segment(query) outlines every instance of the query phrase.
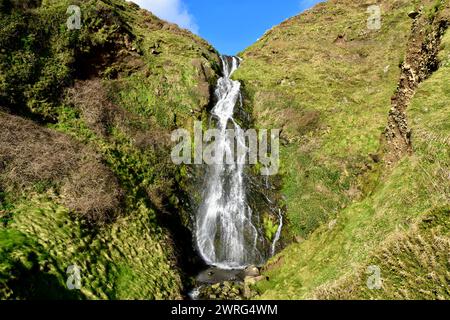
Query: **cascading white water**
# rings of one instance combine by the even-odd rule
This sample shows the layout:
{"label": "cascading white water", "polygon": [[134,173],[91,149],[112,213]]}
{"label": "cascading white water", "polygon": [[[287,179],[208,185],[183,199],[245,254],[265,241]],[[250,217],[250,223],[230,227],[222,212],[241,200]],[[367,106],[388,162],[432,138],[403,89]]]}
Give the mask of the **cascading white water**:
{"label": "cascading white water", "polygon": [[[262,255],[258,247],[261,238],[254,222],[253,212],[247,202],[244,180],[244,155],[238,155],[233,164],[227,164],[225,160],[210,166],[207,175],[207,185],[204,193],[203,200],[196,217],[196,238],[199,251],[204,260],[209,264],[224,269],[239,269],[251,264],[258,264],[262,262]],[[234,71],[239,67],[240,59],[236,57],[227,57],[222,57],[224,75],[218,81],[215,93],[218,101],[212,111],[212,115],[217,119],[217,128],[220,134],[216,142],[222,160],[226,154],[233,154],[235,143],[245,146],[245,139],[243,131],[233,118],[234,110],[237,102],[241,100],[240,82],[229,79]],[[235,130],[236,141],[227,137],[227,127]]]}
{"label": "cascading white water", "polygon": [[279,208],[279,223],[274,239],[272,243],[271,250],[271,254],[272,256],[275,255],[276,250],[276,246],[281,236],[281,233],[283,225],[283,218],[281,210]]}

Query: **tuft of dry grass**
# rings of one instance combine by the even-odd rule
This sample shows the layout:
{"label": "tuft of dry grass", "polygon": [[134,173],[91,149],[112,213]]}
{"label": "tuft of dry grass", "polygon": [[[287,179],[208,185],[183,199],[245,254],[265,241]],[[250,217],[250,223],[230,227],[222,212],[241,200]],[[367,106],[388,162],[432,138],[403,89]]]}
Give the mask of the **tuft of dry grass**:
{"label": "tuft of dry grass", "polygon": [[120,187],[117,179],[109,169],[99,162],[93,162],[89,161],[84,163],[69,177],[65,180],[61,190],[62,203],[70,209],[83,215],[83,217],[92,223],[99,224],[110,222],[120,210],[123,199],[124,193]]}
{"label": "tuft of dry grass", "polygon": [[1,177],[2,183],[5,187],[9,188],[13,187],[19,190],[30,186],[40,181],[52,181],[56,182],[67,175],[72,169],[77,167],[78,161],[85,155],[82,151],[82,146],[72,142],[70,138],[62,134],[41,127],[28,120],[0,112],[0,126],[2,130],[0,137],[0,161],[2,165]]}
{"label": "tuft of dry grass", "polygon": [[85,123],[93,132],[102,137],[107,136],[109,129],[113,124],[118,116],[119,110],[108,99],[100,79],[96,78],[92,80],[77,81],[74,86],[67,90],[67,99],[77,107],[80,111],[83,119]]}
{"label": "tuft of dry grass", "polygon": [[110,91],[120,90],[120,81],[107,84],[99,78],[94,78],[83,81],[77,81],[74,86],[67,90],[67,102],[80,112],[81,117],[86,126],[99,137],[107,139],[111,138],[111,134],[114,129],[118,129],[132,140],[134,145],[141,150],[162,146],[168,146],[170,142],[170,134],[168,130],[161,127],[151,119],[146,119],[138,114],[134,114],[124,109],[113,103],[110,95]]}
{"label": "tuft of dry grass", "polygon": [[7,191],[21,196],[25,191],[38,187],[53,188],[55,192],[61,191],[61,195],[58,200],[79,215],[94,223],[103,223],[111,220],[120,210],[123,194],[118,182],[112,171],[103,164],[101,159],[90,149],[74,141],[66,135],[40,126],[26,119],[0,112],[0,126],[2,130],[0,137],[0,185]]}

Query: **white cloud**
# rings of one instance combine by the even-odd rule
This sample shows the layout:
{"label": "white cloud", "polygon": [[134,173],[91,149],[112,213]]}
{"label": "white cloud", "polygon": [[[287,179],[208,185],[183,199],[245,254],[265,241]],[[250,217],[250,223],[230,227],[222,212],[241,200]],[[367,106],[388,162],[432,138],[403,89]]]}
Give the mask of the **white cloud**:
{"label": "white cloud", "polygon": [[131,0],[134,2],[139,5],[139,6],[148,10],[160,18],[167,21],[178,24],[180,27],[185,28],[190,30],[194,33],[198,34],[199,28],[195,21],[194,17],[189,13],[185,5],[182,0]]}

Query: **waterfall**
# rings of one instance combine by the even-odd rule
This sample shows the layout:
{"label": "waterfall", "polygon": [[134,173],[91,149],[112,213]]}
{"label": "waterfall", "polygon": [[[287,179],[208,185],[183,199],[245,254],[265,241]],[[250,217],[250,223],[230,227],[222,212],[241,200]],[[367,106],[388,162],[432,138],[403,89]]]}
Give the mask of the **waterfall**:
{"label": "waterfall", "polygon": [[272,256],[275,255],[277,242],[278,242],[280,238],[283,225],[283,216],[281,211],[279,208],[279,223],[273,242],[271,248],[271,254]]}
{"label": "waterfall", "polygon": [[[259,246],[263,238],[255,224],[257,217],[253,217],[253,212],[247,202],[244,173],[245,155],[238,155],[233,164],[223,161],[209,166],[206,178],[206,186],[203,196],[203,200],[196,215],[196,238],[198,249],[205,262],[223,269],[238,269],[253,264],[259,264],[263,262],[262,256]],[[236,57],[222,56],[223,76],[218,81],[215,93],[218,102],[211,112],[213,117],[217,122],[216,128],[220,133],[216,142],[221,160],[227,154],[233,154],[235,143],[245,146],[246,141],[242,130],[233,117],[236,104],[242,100],[239,81],[229,79],[234,71],[239,67],[240,59]],[[235,129],[235,138],[231,139],[227,135],[227,129]]]}

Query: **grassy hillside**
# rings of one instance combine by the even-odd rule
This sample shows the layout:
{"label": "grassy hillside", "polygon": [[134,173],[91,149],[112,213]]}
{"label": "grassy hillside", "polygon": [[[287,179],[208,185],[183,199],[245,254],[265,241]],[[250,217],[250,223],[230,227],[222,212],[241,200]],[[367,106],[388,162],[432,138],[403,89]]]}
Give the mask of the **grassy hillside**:
{"label": "grassy hillside", "polygon": [[[449,34],[440,39],[439,32],[446,29],[449,19],[448,1],[378,1],[382,11],[382,26],[380,30],[369,30],[366,25],[368,4],[364,1],[335,0],[320,4],[303,14],[288,20],[269,31],[254,45],[241,54],[245,61],[235,76],[244,82],[247,95],[246,103],[251,106],[260,127],[283,127],[282,172],[289,230],[284,238],[297,240],[273,258],[264,268],[269,281],[259,283],[258,288],[261,299],[326,298],[332,299],[349,298],[450,298],[448,287],[450,266],[448,261],[449,169],[448,82]],[[408,139],[411,132],[412,150],[398,157],[390,156],[392,140],[386,140],[389,110],[396,106],[393,98],[397,87],[408,96],[401,111],[406,110]],[[370,276],[369,266],[377,266],[381,273],[382,289],[370,291],[366,283]],[[406,87],[404,77],[418,75],[412,87]],[[411,66],[413,54],[424,63]],[[421,13],[414,20],[407,15],[413,12]],[[436,60],[433,54],[435,49],[440,52]]]}
{"label": "grassy hillside", "polygon": [[[181,298],[187,279],[181,263],[192,263],[193,256],[191,242],[181,213],[188,210],[182,184],[186,174],[170,162],[170,133],[173,128],[188,125],[193,119],[201,117],[209,103],[210,89],[217,77],[219,59],[216,52],[210,45],[187,31],[160,20],[151,14],[123,0],[41,1],[1,0],[0,5],[0,124],[1,130],[0,147],[0,298],[21,299],[31,298],[154,299]],[[66,286],[67,268],[72,265],[80,266],[82,290],[69,291]],[[66,11],[69,5],[78,5],[81,10],[81,30],[69,30],[65,23],[70,15]]]}
{"label": "grassy hillside", "polygon": [[[198,195],[195,170],[170,163],[170,132],[177,127],[191,128],[194,119],[206,119],[212,88],[220,72],[218,53],[205,41],[123,0],[0,0],[0,207],[0,299],[182,299],[198,260],[192,246],[190,223],[191,200]],[[269,279],[256,284],[259,299],[450,299],[450,266],[449,253],[450,193],[450,127],[448,121],[450,113],[450,32],[446,32],[450,19],[449,0],[377,0],[381,10],[381,30],[368,29],[368,1],[330,0],[269,30],[260,40],[241,54],[244,60],[234,77],[243,83],[245,109],[252,112],[251,122],[261,128],[282,128],[281,173],[271,181],[282,189],[287,221],[282,238],[287,246],[262,269]],[[81,29],[68,30],[69,5],[81,7]],[[81,270],[81,290],[68,290],[69,268],[76,264]],[[369,289],[374,270],[380,270],[379,289]],[[270,239],[277,226],[265,217]]]}

